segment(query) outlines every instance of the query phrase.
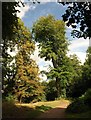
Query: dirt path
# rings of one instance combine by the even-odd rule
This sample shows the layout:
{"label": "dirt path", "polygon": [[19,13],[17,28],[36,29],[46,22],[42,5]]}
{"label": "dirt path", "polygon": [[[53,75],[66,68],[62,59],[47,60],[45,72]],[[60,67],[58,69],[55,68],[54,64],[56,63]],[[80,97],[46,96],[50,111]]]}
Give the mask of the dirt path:
{"label": "dirt path", "polygon": [[62,105],[58,106],[57,107],[45,112],[46,113],[42,113],[38,118],[65,118],[65,111],[67,107],[69,104],[70,103],[64,102]]}

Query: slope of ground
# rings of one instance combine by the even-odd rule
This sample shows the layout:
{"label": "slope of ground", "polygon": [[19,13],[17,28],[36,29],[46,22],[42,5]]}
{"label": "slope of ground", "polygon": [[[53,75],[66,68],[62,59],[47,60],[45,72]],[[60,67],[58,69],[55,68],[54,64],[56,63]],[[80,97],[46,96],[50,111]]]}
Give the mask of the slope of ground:
{"label": "slope of ground", "polygon": [[65,101],[64,102],[59,105],[61,106],[56,106],[56,108],[54,108],[45,112],[46,113],[42,113],[38,118],[65,118],[65,111],[67,107],[69,104],[69,102]]}
{"label": "slope of ground", "polygon": [[[61,119],[64,115],[65,108],[66,108],[69,103],[69,101],[65,100],[59,100],[57,101],[45,102],[41,102],[26,104],[16,104],[4,102],[2,106],[3,107],[2,112],[3,110],[2,114],[3,112],[3,118],[36,118],[36,117],[40,118],[40,116],[46,116],[43,114],[49,113],[54,117],[51,118],[55,118],[55,117],[59,118],[60,115]],[[50,113],[51,111],[53,113]],[[56,111],[56,113],[54,112]],[[51,117],[50,115],[49,117]],[[55,113],[55,116],[54,114]]]}

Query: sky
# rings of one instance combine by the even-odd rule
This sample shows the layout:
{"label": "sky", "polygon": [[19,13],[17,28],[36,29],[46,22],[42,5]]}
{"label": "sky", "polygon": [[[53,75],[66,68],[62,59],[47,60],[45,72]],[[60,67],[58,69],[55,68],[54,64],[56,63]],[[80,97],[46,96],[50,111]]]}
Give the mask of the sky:
{"label": "sky", "polygon": [[[61,19],[62,21],[62,17],[60,17],[64,14],[67,7],[68,6],[63,6],[63,5],[56,2],[55,1],[57,0],[46,0],[46,3],[45,0],[39,0],[43,2],[40,4],[33,4],[29,2],[26,2],[26,0],[25,1],[26,3],[25,7],[18,8],[21,12],[17,14],[23,21],[26,27],[27,26],[31,31],[32,26],[37,19],[39,19],[39,17],[43,16],[47,16],[49,14],[53,15],[56,19]],[[70,45],[68,46],[69,50],[68,55],[72,54],[76,54],[81,62],[84,63],[86,56],[86,51],[89,45],[89,41],[88,37],[87,39],[82,38],[78,39],[79,38],[74,38],[71,36],[71,32],[72,28],[70,27],[66,27],[66,36],[70,42]],[[39,66],[40,70],[48,70],[48,66],[51,65],[52,67],[52,62],[50,61],[46,61],[43,59],[42,59],[38,56],[39,50],[37,46],[37,43],[36,45],[36,49],[33,56],[31,57],[36,61]],[[43,79],[46,79],[45,75]]]}

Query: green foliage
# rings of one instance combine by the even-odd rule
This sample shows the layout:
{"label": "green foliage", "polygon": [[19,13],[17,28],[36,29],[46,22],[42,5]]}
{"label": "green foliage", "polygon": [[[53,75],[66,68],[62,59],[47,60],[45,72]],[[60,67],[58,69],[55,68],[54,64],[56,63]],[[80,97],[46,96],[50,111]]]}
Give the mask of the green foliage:
{"label": "green foliage", "polygon": [[56,81],[54,80],[50,80],[49,82],[45,82],[45,85],[43,81],[42,85],[43,84],[45,88],[44,89],[47,102],[48,101],[55,100],[57,97],[57,92],[55,84]]}
{"label": "green foliage", "polygon": [[91,88],[89,89],[85,92],[84,97],[85,104],[91,107]]}
{"label": "green foliage", "polygon": [[[87,57],[85,62],[83,66],[82,67],[82,75],[80,77],[82,78],[77,80],[79,81],[77,81],[71,86],[70,91],[72,92],[70,92],[72,97],[78,97],[80,98],[76,99],[73,103],[68,106],[67,111],[67,112],[78,113],[85,112],[90,110],[91,102],[91,89],[88,88],[91,88],[91,83],[90,85],[91,81],[91,71],[90,67],[91,69],[91,65],[90,62],[91,64],[90,56],[91,58],[90,54],[91,56],[91,50],[90,52],[91,47],[89,47],[87,51]],[[82,96],[80,97],[78,96]]]}
{"label": "green foliage", "polygon": [[15,58],[16,66],[16,74],[15,78],[16,82],[15,87],[16,87],[15,89],[15,93],[17,97],[20,102],[28,102],[32,101],[35,102],[41,100],[41,97],[39,96],[42,96],[43,92],[42,88],[39,82],[40,78],[39,77],[39,69],[37,65],[34,60],[31,59],[31,55],[33,52],[35,48],[34,42],[32,40],[31,36],[30,31],[26,28],[21,20],[19,20],[18,31],[16,32],[20,35],[17,36],[20,36],[20,39],[17,39],[17,43],[19,40],[19,43],[17,45],[18,53],[17,53]]}
{"label": "green foliage", "polygon": [[51,60],[53,64],[53,68],[51,69],[49,77],[51,77],[53,80],[55,77],[56,81],[56,86],[58,97],[60,96],[60,88],[61,90],[59,83],[60,85],[60,80],[64,81],[61,78],[61,74],[65,75],[64,70],[64,64],[67,62],[65,62],[67,58],[66,55],[68,49],[67,47],[68,43],[65,36],[65,26],[64,22],[60,20],[56,20],[53,16],[49,15],[46,17],[42,17],[37,21],[35,23],[32,30],[35,41],[41,43],[39,44],[39,48],[41,48],[41,49],[39,54],[41,58],[45,57],[45,60]]}
{"label": "green foliage", "polygon": [[83,82],[84,82],[86,86],[85,87],[86,89],[91,88],[91,47],[88,47],[86,56],[86,60],[83,67],[83,74],[82,72]]}
{"label": "green foliage", "polygon": [[[2,40],[0,44],[0,47],[2,47],[2,61],[1,59],[2,63],[2,81],[3,85],[7,83],[3,83],[6,82],[8,82],[6,81],[10,82],[12,77],[12,76],[16,75],[15,74],[14,68],[12,71],[10,68],[11,66],[12,68],[14,67],[10,65],[10,63],[13,59],[12,57],[8,52],[8,48],[10,48],[10,50],[14,49],[15,37],[15,32],[13,30],[15,25],[17,28],[18,23],[18,19],[17,14],[18,10],[16,10],[16,7],[20,7],[22,4],[20,6],[20,2],[16,2],[16,1],[14,2],[2,2],[2,12],[3,10],[2,15]],[[11,84],[15,84],[14,83],[13,79]],[[7,88],[5,87],[7,86],[3,86],[3,89]],[[7,77],[8,74],[8,79]],[[11,75],[12,73],[13,75]],[[9,86],[9,84],[7,85]],[[7,87],[9,88],[11,87]],[[12,92],[12,89],[11,90]]]}
{"label": "green foliage", "polygon": [[76,100],[68,106],[67,110],[65,110],[69,113],[80,113],[85,112],[89,110],[89,106],[88,106],[84,104],[84,100],[78,99]]}
{"label": "green foliage", "polygon": [[5,41],[6,43],[6,40],[4,39],[8,38],[8,40],[11,39],[14,34],[13,31],[13,26],[17,26],[17,19],[18,21],[17,15],[18,9],[17,11],[15,7],[17,7],[18,6],[19,8],[19,3],[17,2],[3,2],[2,5],[2,12],[3,10],[2,15],[2,29],[3,27],[2,32],[2,37]]}
{"label": "green foliage", "polygon": [[16,85],[15,84],[14,80],[15,72],[15,67],[13,63],[11,66],[11,62],[15,59],[8,53],[8,50],[9,48],[11,52],[13,48],[14,50],[15,36],[15,32],[13,30],[15,25],[16,26],[17,26],[18,20],[17,16],[17,12],[18,12],[15,7],[17,7],[17,6],[20,7],[21,5],[19,6],[19,3],[21,2],[2,2],[2,12],[3,10],[2,15],[2,38],[3,38],[0,44],[0,46],[2,50],[2,59],[0,59],[2,62],[2,85],[3,83],[2,89],[6,91],[4,91],[4,95],[8,96],[7,95],[9,90],[10,92],[13,91],[12,86]]}
{"label": "green foliage", "polygon": [[5,98],[5,101],[13,103],[16,101],[17,101],[15,96],[9,93]]}
{"label": "green foliage", "polygon": [[52,109],[52,107],[43,105],[39,106],[36,106],[36,110],[37,109],[43,112],[48,110]]}
{"label": "green foliage", "polygon": [[82,90],[81,86],[82,84],[81,85],[82,77],[82,66],[76,55],[74,54],[75,55],[71,55],[69,60],[69,64],[70,68],[69,68],[71,75],[69,78],[69,82],[67,83],[69,83],[66,88],[68,89],[66,89],[67,93],[67,97],[76,97],[80,95],[78,94],[80,94]]}
{"label": "green foliage", "polygon": [[81,113],[89,111],[91,108],[90,109],[91,105],[91,89],[89,89],[84,93],[86,94],[84,94],[80,97],[78,98],[74,101],[68,106],[67,111],[69,113]]}
{"label": "green foliage", "polygon": [[[56,94],[54,98],[53,95],[53,93],[56,93],[57,91],[57,97],[63,97],[70,96],[73,88],[78,81],[80,81],[80,80],[82,76],[82,68],[78,59],[76,55],[71,55],[69,59],[69,57],[67,57],[67,53],[66,55],[68,48],[67,49],[68,43],[65,36],[65,25],[63,21],[55,20],[56,19],[52,16],[50,15],[46,17],[42,17],[36,22],[35,23],[32,30],[35,41],[41,43],[39,44],[40,52],[39,56],[46,59],[44,60],[51,60],[54,66],[49,68],[49,72],[41,72],[45,74],[46,74],[48,79],[56,80],[54,87],[56,88],[56,91],[54,92],[53,88],[52,90],[49,89],[50,93],[49,91],[48,96],[52,96],[54,100],[55,97],[56,99]],[[51,87],[52,86],[48,87],[51,88]]]}
{"label": "green foliage", "polygon": [[[91,11],[91,3],[89,2],[82,2],[84,3],[80,2],[71,2],[73,3],[67,2],[66,4],[70,4],[72,5],[68,5],[68,7],[64,15],[63,16],[63,20],[66,22],[67,26],[71,26],[70,25],[74,28],[73,29],[72,35],[78,37],[78,38],[81,37],[87,38],[87,37],[91,38],[91,27],[90,22],[91,24],[91,18],[90,20],[91,16],[91,13],[90,15]],[[78,27],[78,23],[79,25],[80,30],[75,29]],[[65,4],[65,3],[62,2],[62,4]]]}
{"label": "green foliage", "polygon": [[75,81],[75,82],[72,86],[71,84],[70,91],[71,92],[69,92],[72,98],[73,97],[78,97],[85,93],[90,87],[91,89],[91,47],[89,47],[87,51],[86,59],[84,65],[82,65],[81,70],[82,68],[82,73],[79,68],[78,71],[79,69],[79,72],[78,77],[75,77],[79,80]]}
{"label": "green foliage", "polygon": [[[39,75],[39,69],[37,65],[34,60],[31,59],[31,54],[34,52],[35,46],[34,42],[33,42],[31,34],[29,30],[25,27],[23,22],[19,19],[18,18],[18,23],[17,28],[15,25],[13,29],[13,30],[15,33],[15,37],[14,35],[15,40],[13,44],[12,42],[12,46],[14,46],[17,50],[17,52],[15,56],[11,58],[14,58],[10,60],[11,56],[9,59],[9,60],[6,65],[7,65],[8,70],[4,79],[4,95],[2,96],[7,96],[7,94],[11,93],[12,95],[16,95],[15,96],[19,102],[34,102],[39,101],[41,100],[43,96],[43,92],[41,84],[39,81],[40,80]],[[13,59],[16,62],[12,63]],[[14,51],[15,49],[11,50]]]}

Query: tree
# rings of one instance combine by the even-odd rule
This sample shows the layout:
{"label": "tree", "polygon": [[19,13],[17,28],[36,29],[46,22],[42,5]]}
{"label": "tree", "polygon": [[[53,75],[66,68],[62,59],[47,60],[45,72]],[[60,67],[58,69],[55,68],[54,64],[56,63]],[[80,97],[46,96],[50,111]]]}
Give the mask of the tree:
{"label": "tree", "polygon": [[56,81],[54,80],[49,80],[47,83],[46,81],[42,83],[44,85],[45,89],[44,88],[46,99],[47,101],[54,100],[57,98],[57,90],[55,84]]}
{"label": "tree", "polygon": [[13,33],[13,26],[17,26],[17,12],[18,12],[15,7],[19,6],[19,3],[17,2],[3,2],[2,5],[2,12],[3,10],[2,15],[2,37],[5,41],[6,37],[8,40],[12,37]]}
{"label": "tree", "polygon": [[81,94],[82,89],[81,88],[82,74],[82,67],[81,63],[78,58],[75,54],[71,55],[70,54],[69,63],[69,67],[70,65],[69,70],[71,74],[71,75],[69,79],[69,82],[67,83],[69,83],[67,87],[66,88],[67,93],[66,91],[67,97],[77,97],[80,92]]}
{"label": "tree", "polygon": [[[34,102],[41,100],[41,99],[43,92],[41,85],[39,82],[40,78],[39,77],[39,69],[35,62],[36,61],[34,61],[31,59],[30,58],[27,54],[27,53],[26,49],[23,50],[21,49],[16,56],[16,62],[17,72],[15,78],[16,82],[15,87],[15,93],[20,103],[21,102],[25,102],[36,101]],[[23,45],[22,46],[23,48]]]}
{"label": "tree", "polygon": [[[63,15],[63,19],[66,23],[67,21],[66,25],[69,26],[71,25],[74,29],[75,27],[75,30],[73,30],[72,35],[78,37],[78,38],[82,37],[87,38],[87,37],[91,38],[91,23],[90,25],[91,21],[91,3],[89,2],[79,2],[67,3],[69,2],[65,3],[64,2],[61,4],[66,5],[64,4],[69,4],[65,14]],[[80,28],[79,32],[76,28],[78,24],[79,25],[78,27]]]}
{"label": "tree", "polygon": [[16,9],[17,6],[21,7],[19,6],[19,2],[3,2],[2,5],[2,12],[3,10],[2,15],[2,42],[1,40],[0,45],[2,52],[2,60],[1,58],[2,64],[2,84],[4,84],[4,81],[7,81],[7,73],[8,75],[10,78],[8,79],[13,78],[9,76],[12,76],[10,75],[15,74],[14,71],[11,71],[10,68],[11,65],[10,64],[13,58],[12,57],[8,52],[9,47],[11,50],[12,50],[15,44],[15,37],[14,39],[15,34],[13,30],[15,25],[16,26],[17,26],[18,20],[17,13],[18,11]]}
{"label": "tree", "polygon": [[[30,31],[25,27],[23,22],[19,19],[18,20],[18,25],[16,28],[15,26],[13,30],[15,33],[15,37],[14,35],[15,40],[15,44],[16,43],[14,47],[17,49],[17,52],[14,58],[15,62],[13,65],[14,65],[14,68],[9,66],[9,70],[14,71],[14,74],[11,74],[10,72],[11,78],[10,80],[9,74],[6,74],[6,83],[4,78],[4,85],[6,86],[5,88],[5,92],[10,93],[16,97],[19,101],[20,102],[27,102],[41,100],[42,98],[43,92],[42,87],[39,81],[39,69],[37,65],[34,60],[31,59],[31,55],[34,51],[35,49],[35,45],[33,41],[32,42],[32,37]],[[13,82],[15,84],[12,84],[12,80]],[[9,80],[9,81],[7,80],[8,78]],[[12,89],[12,91],[9,90]],[[6,89],[9,88],[11,89]]]}
{"label": "tree", "polygon": [[91,47],[88,47],[87,52],[85,63],[84,63],[82,76],[83,78],[83,82],[85,86],[85,89],[91,88]]}
{"label": "tree", "polygon": [[77,97],[81,96],[83,94],[90,88],[91,88],[91,78],[90,80],[91,76],[91,68],[90,70],[91,66],[91,53],[90,55],[91,51],[91,48],[89,47],[87,51],[87,55],[85,63],[82,65],[78,64],[80,63],[76,61],[79,61],[75,59],[77,58],[73,57],[76,58],[72,60],[71,58],[71,61],[73,65],[73,82],[71,82],[71,83],[68,87],[68,89],[67,96],[74,97],[74,98]]}
{"label": "tree", "polygon": [[55,18],[53,16],[49,15],[46,17],[42,17],[36,22],[35,23],[33,26],[32,32],[33,34],[33,38],[34,36],[35,41],[40,43],[39,46],[40,49],[41,47],[40,53],[41,54],[39,54],[41,58],[45,57],[45,60],[51,60],[53,64],[54,69],[53,67],[52,72],[53,70],[52,78],[53,76],[56,80],[56,86],[58,98],[60,95],[60,90],[61,88],[60,83],[61,77],[60,79],[61,75],[60,72],[64,71],[62,69],[62,68],[64,65],[64,63],[66,60],[67,47],[68,43],[65,36],[65,25],[63,21],[59,20],[55,20]]}

